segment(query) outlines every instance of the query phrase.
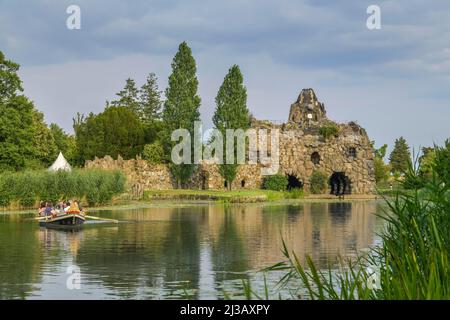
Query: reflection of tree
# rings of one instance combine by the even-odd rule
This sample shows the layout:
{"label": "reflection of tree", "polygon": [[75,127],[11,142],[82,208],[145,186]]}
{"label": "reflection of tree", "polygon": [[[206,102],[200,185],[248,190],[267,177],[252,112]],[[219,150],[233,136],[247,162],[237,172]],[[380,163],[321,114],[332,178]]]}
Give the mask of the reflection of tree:
{"label": "reflection of tree", "polygon": [[329,213],[332,219],[331,218],[332,223],[336,224],[345,224],[346,220],[350,217],[352,210],[352,203],[348,202],[334,202],[329,204]]}
{"label": "reflection of tree", "polygon": [[162,279],[164,283],[164,289],[171,290],[168,286],[176,284],[177,289],[198,289],[200,256],[198,220],[203,216],[185,208],[166,210],[152,221],[152,215],[157,211],[145,212],[133,212],[133,217],[137,219],[134,223],[125,223],[113,228],[99,227],[90,230],[85,228],[84,232],[85,236],[82,246],[78,249],[77,262],[81,269],[92,278],[96,277],[96,281],[100,280],[106,287],[115,290],[121,298],[135,298],[142,295],[142,290],[147,287],[160,289]]}
{"label": "reflection of tree", "polygon": [[249,270],[249,263],[245,245],[242,235],[239,233],[235,219],[236,212],[233,212],[230,207],[224,207],[223,222],[220,227],[217,239],[212,245],[212,260],[214,268],[216,282],[223,282],[227,280],[243,279],[247,279],[245,272]]}
{"label": "reflection of tree", "polygon": [[[163,243],[163,250],[162,261],[164,265],[164,285],[166,289],[170,289],[167,285],[171,282],[186,281],[185,289],[197,289],[199,284],[200,261],[199,226],[199,219],[205,218],[204,216],[186,208],[175,209],[170,220],[167,230],[166,237]],[[199,292],[196,292],[191,298],[196,299]]]}
{"label": "reflection of tree", "polygon": [[39,277],[42,261],[41,253],[35,223],[0,223],[0,299],[7,299],[18,298],[25,299],[33,289],[33,284],[39,281]]}
{"label": "reflection of tree", "polygon": [[142,281],[146,281],[158,274],[159,266],[157,262],[160,258],[160,252],[155,244],[159,242],[163,233],[159,228],[164,226],[160,225],[153,226],[144,223],[142,224],[124,224],[119,227],[97,227],[96,229],[84,230],[86,239],[78,250],[76,261],[81,268],[83,273],[87,274],[91,277],[98,277],[94,280],[101,280],[106,287],[116,290],[118,295],[124,298],[131,298],[136,296],[138,292],[138,288],[142,285]]}

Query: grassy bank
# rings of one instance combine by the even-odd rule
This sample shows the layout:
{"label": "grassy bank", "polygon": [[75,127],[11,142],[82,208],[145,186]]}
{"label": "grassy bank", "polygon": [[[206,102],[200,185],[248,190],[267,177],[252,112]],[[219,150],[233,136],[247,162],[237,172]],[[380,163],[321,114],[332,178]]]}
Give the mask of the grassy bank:
{"label": "grassy bank", "polygon": [[304,198],[303,190],[285,191],[278,191],[254,189],[255,190],[203,190],[181,189],[176,189],[174,190],[146,190],[144,193],[143,200],[199,200],[218,201],[234,203],[247,203],[258,202],[275,201],[287,199],[299,199]]}
{"label": "grassy bank", "polygon": [[277,191],[260,189],[230,190],[203,190],[181,189],[176,189],[172,190],[148,190],[144,191],[143,200],[187,200],[218,201],[237,203],[270,202],[286,200],[296,200],[300,199],[303,201],[311,200],[312,201],[328,201],[347,200],[351,201],[358,200],[372,200],[380,197],[376,195],[350,195],[340,199],[334,195],[324,194],[318,195],[306,194],[302,191],[304,190],[296,189],[289,191]]}

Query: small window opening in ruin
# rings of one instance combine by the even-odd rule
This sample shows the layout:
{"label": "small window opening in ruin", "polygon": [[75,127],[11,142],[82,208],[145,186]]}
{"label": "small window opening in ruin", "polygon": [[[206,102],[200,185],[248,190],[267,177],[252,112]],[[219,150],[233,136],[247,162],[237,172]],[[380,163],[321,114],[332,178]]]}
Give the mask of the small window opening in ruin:
{"label": "small window opening in ruin", "polygon": [[348,150],[348,156],[354,158],[356,158],[357,155],[356,148],[352,147],[351,146]]}
{"label": "small window opening in ruin", "polygon": [[244,188],[246,183],[245,180],[242,180],[241,183],[241,187]]}
{"label": "small window opening in ruin", "polygon": [[311,156],[311,161],[314,163],[312,164],[318,165],[320,162],[321,158],[318,152],[313,152]]}
{"label": "small window opening in ruin", "polygon": [[228,183],[225,179],[224,182],[224,188],[228,188]]}

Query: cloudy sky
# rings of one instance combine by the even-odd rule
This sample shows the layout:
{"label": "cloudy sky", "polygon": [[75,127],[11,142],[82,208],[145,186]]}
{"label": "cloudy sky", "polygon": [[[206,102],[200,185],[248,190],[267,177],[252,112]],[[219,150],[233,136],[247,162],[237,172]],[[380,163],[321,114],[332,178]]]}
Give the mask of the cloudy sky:
{"label": "cloudy sky", "polygon": [[[248,105],[252,113],[260,119],[286,120],[290,106],[296,99],[301,89],[312,87],[327,109],[329,118],[339,121],[355,120],[366,128],[370,137],[379,145],[386,143],[391,146],[394,139],[402,135],[415,147],[441,143],[450,136],[450,1],[436,0],[399,0],[395,1],[367,0],[330,1],[318,0],[258,0],[184,0],[136,0],[130,1],[108,0],[0,0],[0,49],[8,58],[20,63],[25,92],[44,113],[47,123],[55,122],[72,133],[72,118],[76,113],[101,112],[106,100],[111,100],[122,87],[126,78],[132,77],[141,85],[150,71],[157,74],[161,90],[165,89],[172,59],[180,42],[188,41],[198,65],[199,93],[202,99],[201,113],[206,127],[210,125],[214,107],[214,97],[229,67],[237,63],[243,72],[248,92]],[[70,30],[66,27],[67,7],[73,3],[81,8],[81,30]],[[368,6],[373,4],[381,7],[381,30],[369,30],[366,25]]]}

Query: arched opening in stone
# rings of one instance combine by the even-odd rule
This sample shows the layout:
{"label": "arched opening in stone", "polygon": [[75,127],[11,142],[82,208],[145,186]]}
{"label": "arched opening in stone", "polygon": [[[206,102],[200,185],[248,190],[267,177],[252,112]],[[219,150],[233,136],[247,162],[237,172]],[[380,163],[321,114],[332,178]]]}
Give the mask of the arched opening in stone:
{"label": "arched opening in stone", "polygon": [[224,181],[224,188],[227,189],[228,187],[228,183],[225,179]]}
{"label": "arched opening in stone", "polygon": [[333,172],[329,180],[330,190],[332,191],[329,193],[338,196],[349,194],[351,194],[351,180],[346,176],[344,172]]}
{"label": "arched opening in stone", "polygon": [[289,190],[295,189],[299,189],[303,188],[303,183],[294,175],[289,174],[287,175],[288,179],[288,183],[287,188]]}
{"label": "arched opening in stone", "polygon": [[244,188],[246,183],[245,180],[242,180],[241,183],[241,187]]}
{"label": "arched opening in stone", "polygon": [[320,162],[321,158],[318,152],[313,152],[311,155],[311,161],[314,163],[312,164],[318,165]]}
{"label": "arched opening in stone", "polygon": [[357,156],[356,148],[352,147],[349,147],[347,153],[348,153],[348,157],[354,158],[358,157]]}

